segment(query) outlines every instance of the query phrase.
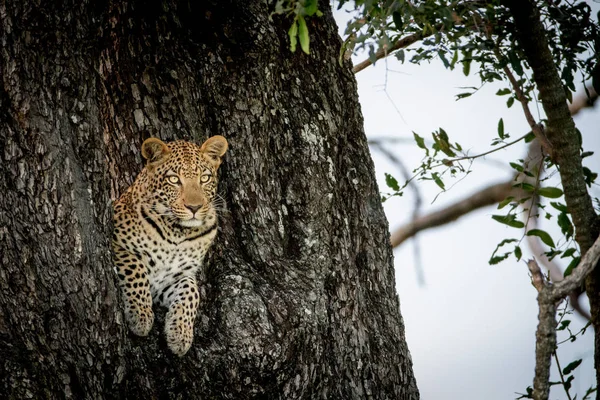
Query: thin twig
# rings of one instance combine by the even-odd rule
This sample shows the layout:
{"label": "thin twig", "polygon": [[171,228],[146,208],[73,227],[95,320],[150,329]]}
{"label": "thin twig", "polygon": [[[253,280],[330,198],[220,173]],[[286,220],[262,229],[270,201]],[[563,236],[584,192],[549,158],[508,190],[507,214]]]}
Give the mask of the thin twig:
{"label": "thin twig", "polygon": [[557,354],[556,350],[553,355],[556,362],[556,363],[559,373],[561,379],[562,385],[569,400],[572,400],[568,389],[566,384],[559,360]]}
{"label": "thin twig", "polygon": [[[509,80],[518,100],[521,104],[527,121],[531,128],[535,136],[541,144],[545,152],[552,158],[552,147],[545,135],[543,129],[543,125],[537,123],[530,110],[528,105],[529,101],[523,92],[518,82],[506,64],[503,69]],[[496,48],[495,52],[499,62],[501,59],[500,53]]]}
{"label": "thin twig", "polygon": [[[533,254],[537,256],[539,260],[549,273],[552,281],[556,283],[563,280],[563,273],[560,268],[555,262],[548,259],[542,246],[540,238],[536,236],[527,236],[527,242]],[[528,218],[532,214],[537,214],[539,195],[535,194],[522,207],[529,207],[529,214],[527,220],[527,229],[529,230],[537,228],[537,218]],[[589,313],[581,306],[579,299],[581,292],[579,289],[569,294],[569,298],[571,303],[571,307],[583,318],[589,321],[591,317]],[[530,147],[528,156],[528,160],[534,160],[541,158],[540,164],[535,172],[538,179],[543,174],[543,161],[544,157],[539,146],[532,145],[539,142],[535,141]],[[536,188],[538,184],[536,180]]]}
{"label": "thin twig", "polygon": [[[369,143],[378,150],[390,160],[399,170],[405,181],[410,182],[409,186],[413,192],[415,200],[412,215],[412,220],[414,221],[418,218],[420,209],[422,204],[422,197],[420,192],[418,186],[411,181],[409,172],[403,162],[388,149],[379,143],[375,142]],[[414,239],[413,246],[414,244],[415,271],[419,286],[425,286],[425,279],[422,265],[422,261],[419,243],[416,235],[413,235]]]}
{"label": "thin twig", "polygon": [[485,156],[503,149],[511,146],[525,139],[529,134],[529,133],[526,134],[511,142],[506,143],[501,146],[485,152],[472,156],[466,156],[458,157],[451,159],[446,159],[441,162],[437,164],[432,165],[431,168],[433,168],[455,162],[467,160],[474,160],[478,158],[485,157]]}

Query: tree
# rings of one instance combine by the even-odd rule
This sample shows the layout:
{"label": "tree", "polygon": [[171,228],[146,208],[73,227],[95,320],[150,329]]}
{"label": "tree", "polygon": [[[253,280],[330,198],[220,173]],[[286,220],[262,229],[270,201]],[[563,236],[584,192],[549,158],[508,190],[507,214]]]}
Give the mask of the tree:
{"label": "tree", "polygon": [[[337,64],[339,42],[328,5],[322,4],[323,17],[306,19],[312,39],[309,55],[289,53],[287,32],[291,21],[259,1],[186,2],[126,1],[3,2],[0,6],[1,32],[0,151],[2,155],[0,189],[0,387],[7,398],[164,398],[244,398],[272,396],[283,398],[418,398],[396,293],[389,237],[358,108],[355,83],[348,64]],[[127,331],[110,255],[111,203],[141,169],[140,145],[145,138],[202,140],[214,134],[226,135],[231,147],[221,171],[221,191],[228,205],[211,258],[201,276],[202,300],[193,347],[181,360],[169,353],[160,330],[164,322],[164,309],[148,338],[136,338]]]}
{"label": "tree", "polygon": [[[346,46],[351,49],[353,45],[369,50],[369,59],[355,66],[354,71],[359,72],[377,60],[393,54],[402,62],[411,54],[410,62],[417,63],[438,58],[449,70],[461,65],[466,76],[470,73],[472,64],[477,64],[481,85],[492,82],[504,82],[508,87],[499,91],[497,95],[508,95],[507,107],[520,103],[532,131],[513,141],[505,135],[502,120],[498,121],[498,136],[491,141],[497,149],[536,139],[529,148],[542,152],[536,165],[518,159],[510,164],[517,172],[515,180],[491,186],[449,209],[420,218],[391,235],[393,243],[398,244],[421,229],[446,223],[476,207],[500,202],[499,209],[509,206],[506,215],[495,215],[494,219],[514,228],[522,229],[521,238],[508,238],[500,243],[497,249],[513,246],[512,251],[495,253],[489,262],[498,263],[512,254],[519,260],[522,254],[519,245],[525,236],[539,238],[546,247],[541,253],[550,261],[559,254],[572,259],[570,267],[555,280],[563,280],[557,287],[565,287],[570,280],[573,284],[572,298],[576,298],[583,278],[597,262],[591,249],[599,234],[599,220],[588,190],[598,175],[582,166],[582,159],[591,153],[582,149],[581,136],[576,128],[568,107],[575,90],[575,78],[581,76],[583,82],[591,84],[585,95],[591,103],[596,97],[600,84],[598,20],[593,18],[590,6],[584,2],[558,1],[554,2],[480,1],[449,2],[445,1],[427,1],[357,2],[361,7],[357,17],[348,24]],[[417,168],[415,177],[434,181],[443,191],[447,186],[443,180],[469,171],[461,165],[475,157],[463,154],[462,146],[452,141],[444,129],[432,133],[434,145],[427,145],[422,137],[415,134],[416,145],[426,151],[423,164]],[[554,201],[558,212],[558,224],[563,234],[562,247],[556,246],[550,235],[530,224],[538,215],[538,210],[547,205],[541,198],[560,198],[564,194],[564,203]],[[595,363],[597,375],[600,363],[598,312],[598,269],[587,278],[586,285],[596,337]],[[540,323],[540,332],[549,337],[555,334],[554,309],[551,320],[542,317],[544,307],[551,305],[564,294],[546,299],[539,281],[539,271],[532,268],[533,281],[540,292],[540,320],[544,319],[549,325]],[[556,345],[549,340],[544,347],[538,335],[538,363],[548,364]],[[546,169],[560,173],[562,187],[541,187]],[[536,398],[547,398],[548,380],[546,376],[536,381],[532,395]],[[538,97],[546,118],[537,121],[528,108]],[[395,178],[388,176],[389,187],[398,195],[404,187]],[[475,95],[479,88],[457,95],[459,99]],[[580,262],[589,251],[588,263]],[[540,376],[543,368],[536,368],[536,376]],[[522,209],[524,222],[517,218]]]}

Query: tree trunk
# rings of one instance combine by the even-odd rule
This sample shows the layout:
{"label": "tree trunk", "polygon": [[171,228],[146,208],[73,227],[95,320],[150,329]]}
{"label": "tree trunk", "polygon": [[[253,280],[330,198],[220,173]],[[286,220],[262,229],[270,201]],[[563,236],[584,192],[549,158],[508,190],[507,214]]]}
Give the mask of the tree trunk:
{"label": "tree trunk", "polygon": [[[287,33],[291,20],[269,14],[273,11],[262,1],[110,1],[100,4],[84,1],[43,2],[1,0],[0,4],[1,72],[0,103],[0,172],[0,391],[9,398],[243,398],[418,399],[394,282],[394,273],[387,223],[381,207],[350,66],[337,64],[340,42],[327,2],[319,3],[326,15],[309,19],[311,54],[289,53]],[[200,142],[214,134],[225,135],[231,146],[221,170],[220,190],[229,207],[221,216],[221,228],[209,259],[199,278],[202,296],[193,347],[182,359],[168,352],[163,334],[164,310],[159,310],[151,335],[141,339],[129,333],[123,318],[122,301],[110,258],[111,204],[142,168],[139,147],[147,136]]]}

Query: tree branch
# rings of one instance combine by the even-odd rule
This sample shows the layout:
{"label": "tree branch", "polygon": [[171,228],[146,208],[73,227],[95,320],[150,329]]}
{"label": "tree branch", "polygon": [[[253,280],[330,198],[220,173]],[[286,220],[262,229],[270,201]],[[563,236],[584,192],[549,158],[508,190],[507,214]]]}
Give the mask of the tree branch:
{"label": "tree branch", "polygon": [[533,386],[533,396],[534,400],[544,400],[548,399],[550,388],[550,379],[551,357],[556,348],[556,321],[555,316],[557,307],[554,300],[549,295],[550,285],[545,279],[535,259],[531,259],[526,263],[532,276],[532,283],[538,292],[539,320],[536,335],[536,353],[535,374]]}
{"label": "tree branch", "polygon": [[559,167],[566,202],[573,219],[576,230],[576,239],[583,253],[589,248],[600,231],[591,198],[587,193],[580,153],[581,141],[568,107],[567,100],[562,82],[557,70],[549,48],[544,28],[536,5],[530,0],[507,0],[506,3],[514,18],[517,30],[519,42],[523,49],[527,60],[533,72],[533,78],[539,91],[539,97],[548,119],[547,126],[545,133],[553,150],[553,158]]}
{"label": "tree branch", "polygon": [[[600,232],[600,222],[593,206],[592,200],[587,191],[580,150],[582,145],[580,135],[570,114],[563,84],[551,53],[543,24],[537,6],[533,0],[505,0],[504,4],[509,8],[514,19],[519,44],[533,73],[533,79],[539,91],[539,96],[547,118],[546,136],[553,150],[552,158],[558,167],[560,173],[566,204],[575,226],[575,237],[582,254],[586,253]],[[596,381],[600,383],[600,352],[598,348],[600,341],[600,273],[596,272],[587,278],[586,289],[590,302],[592,319],[595,330],[596,351],[594,357],[596,373]]]}
{"label": "tree branch", "polygon": [[[551,280],[556,283],[564,279],[563,273],[558,265],[547,257],[540,238],[536,236],[527,236],[526,239],[531,251],[538,259],[548,272]],[[539,177],[543,174],[543,170],[544,166],[541,162],[544,157],[541,146],[530,146],[529,153],[527,159],[534,163],[538,159],[538,170],[534,171],[535,175]],[[580,305],[579,300],[582,291],[578,289],[570,293],[569,296],[571,303],[571,307],[581,316],[588,321],[591,318],[588,312]],[[539,195],[533,194],[530,199],[521,206],[525,209],[529,209],[529,215],[537,215],[538,211]],[[526,223],[528,231],[537,228],[538,218],[529,218],[528,216]],[[574,108],[572,112],[575,113],[582,108]]]}
{"label": "tree branch", "polygon": [[[419,32],[405,37],[401,39],[396,42],[389,48],[384,48],[380,49],[376,52],[373,60],[370,58],[363,61],[354,66],[352,71],[356,74],[366,68],[375,63],[376,61],[386,57],[395,51],[409,46],[425,37],[430,36],[431,34],[424,36]],[[435,28],[439,29],[439,26]]]}
{"label": "tree branch", "polygon": [[555,284],[548,282],[544,277],[535,259],[528,260],[527,264],[532,276],[532,284],[538,290],[539,320],[536,336],[536,360],[533,397],[536,400],[544,400],[548,399],[550,387],[550,376],[551,358],[556,348],[556,322],[555,315],[558,302],[574,290],[580,287],[588,275],[590,275],[600,258],[600,236],[585,254],[577,268],[560,282]]}
{"label": "tree branch", "polygon": [[572,270],[572,273],[561,281],[554,285],[554,299],[557,301],[565,297],[567,294],[583,284],[584,280],[593,270],[600,257],[600,237],[598,237],[590,249],[586,252],[578,266]]}
{"label": "tree branch", "polygon": [[512,181],[495,184],[475,193],[468,197],[443,209],[417,218],[396,230],[391,235],[392,248],[398,246],[406,240],[421,231],[430,228],[446,224],[453,221],[466,214],[477,209],[490,205],[495,204],[505,199],[513,190],[513,182]]}

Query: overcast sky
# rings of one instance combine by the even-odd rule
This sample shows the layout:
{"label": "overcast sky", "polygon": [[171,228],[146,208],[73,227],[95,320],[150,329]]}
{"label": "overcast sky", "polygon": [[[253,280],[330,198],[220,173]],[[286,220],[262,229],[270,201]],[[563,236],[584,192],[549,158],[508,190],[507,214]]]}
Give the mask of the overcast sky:
{"label": "overcast sky", "polygon": [[[395,251],[396,282],[415,374],[422,399],[502,400],[515,398],[532,384],[534,372],[535,332],[537,324],[536,290],[531,285],[526,265],[512,257],[498,265],[490,266],[487,262],[497,244],[506,237],[521,237],[518,231],[493,221],[490,215],[498,213],[494,206],[468,215],[450,225],[421,233],[418,237],[420,260],[414,258],[414,242],[407,242]],[[457,141],[473,155],[489,150],[492,139],[496,137],[499,118],[503,118],[506,132],[517,138],[530,130],[518,104],[509,109],[505,106],[506,98],[494,94],[507,85],[488,85],[471,97],[455,102],[456,94],[463,92],[459,87],[480,85],[477,76],[465,77],[460,70],[446,71],[438,60],[417,66],[408,63],[402,64],[392,57],[357,74],[359,93],[368,138],[390,137],[407,139],[408,144],[387,145],[411,171],[419,165],[424,152],[412,143],[412,131],[431,139],[431,132],[443,126],[453,142]],[[438,209],[489,184],[508,180],[512,175],[508,162],[525,157],[525,146],[519,144],[475,162],[471,174],[432,202],[441,191],[433,182],[417,182],[423,198],[422,214]],[[582,357],[583,363],[576,371],[571,396],[578,392],[578,399],[594,384],[593,353],[593,333],[591,329],[574,343],[565,343],[559,347],[559,359],[563,368],[571,361]],[[584,149],[599,152],[600,146],[599,131],[600,111],[597,107],[577,115],[575,120],[584,137]],[[403,197],[391,199],[383,204],[392,230],[410,220],[415,200],[408,189]],[[386,191],[384,173],[402,177],[396,166],[380,153],[372,149],[380,191]],[[600,171],[600,159],[595,155],[586,159],[586,165],[594,171]],[[567,399],[563,390],[554,385],[550,399]],[[343,11],[336,11],[336,17],[342,34],[347,16]],[[578,316],[571,316],[571,326],[576,332],[585,322]],[[550,222],[540,225],[558,239],[560,233]],[[425,283],[420,286],[416,272],[417,262],[422,266]],[[523,244],[523,259],[531,258],[532,252]],[[560,180],[557,174],[547,183],[559,185]],[[532,104],[534,115],[538,118],[543,112]],[[600,197],[600,190],[596,187],[591,190],[594,197]],[[365,55],[355,56],[355,63],[363,60]],[[553,380],[559,380],[553,364]]]}

